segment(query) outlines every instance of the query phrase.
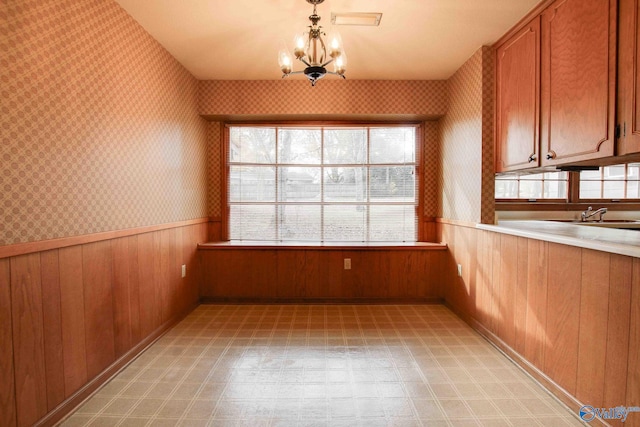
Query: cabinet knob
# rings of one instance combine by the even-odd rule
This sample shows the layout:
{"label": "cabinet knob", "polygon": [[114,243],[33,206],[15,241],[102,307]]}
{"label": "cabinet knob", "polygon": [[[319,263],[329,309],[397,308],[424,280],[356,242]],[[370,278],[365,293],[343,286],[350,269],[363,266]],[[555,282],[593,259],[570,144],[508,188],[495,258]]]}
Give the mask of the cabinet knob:
{"label": "cabinet knob", "polygon": [[546,155],[546,159],[548,160],[555,159],[556,155],[557,154],[553,151],[549,151]]}
{"label": "cabinet knob", "polygon": [[537,157],[536,153],[532,153],[528,158],[528,162],[530,163],[536,160],[537,158]]}

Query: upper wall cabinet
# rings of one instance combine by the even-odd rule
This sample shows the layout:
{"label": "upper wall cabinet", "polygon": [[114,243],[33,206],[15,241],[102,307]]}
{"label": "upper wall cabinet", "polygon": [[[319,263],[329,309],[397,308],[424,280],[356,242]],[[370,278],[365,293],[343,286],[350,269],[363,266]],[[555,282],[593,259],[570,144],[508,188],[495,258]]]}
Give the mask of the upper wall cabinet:
{"label": "upper wall cabinet", "polygon": [[498,172],[571,163],[614,155],[615,133],[617,0],[556,0],[520,30],[498,45],[496,49],[497,76],[496,125],[497,151],[496,168]]}
{"label": "upper wall cabinet", "polygon": [[610,156],[614,155],[615,134],[616,34],[617,5],[615,0],[558,0],[543,12],[542,19],[541,142],[541,165],[555,165]]}
{"label": "upper wall cabinet", "polygon": [[618,83],[619,87],[618,102],[618,123],[620,127],[620,137],[618,141],[618,154],[622,155],[640,152],[640,102],[639,98],[640,84],[640,28],[639,24],[640,0],[620,0],[619,54],[619,66]]}
{"label": "upper wall cabinet", "polygon": [[507,171],[539,166],[539,113],[540,49],[540,17],[536,17],[516,34],[496,48],[496,79],[497,83],[496,116],[497,137],[499,142],[497,146],[497,167],[499,171]]}

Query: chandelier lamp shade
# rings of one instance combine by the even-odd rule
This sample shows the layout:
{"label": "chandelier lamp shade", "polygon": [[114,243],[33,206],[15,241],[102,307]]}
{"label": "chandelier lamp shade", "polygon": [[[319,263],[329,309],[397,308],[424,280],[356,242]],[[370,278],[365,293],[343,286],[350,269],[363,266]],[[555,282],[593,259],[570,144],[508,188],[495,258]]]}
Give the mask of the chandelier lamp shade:
{"label": "chandelier lamp shade", "polygon": [[[279,65],[284,77],[294,74],[304,74],[309,80],[314,87],[317,81],[330,73],[345,78],[346,64],[346,58],[339,33],[333,32],[328,36],[318,24],[321,19],[316,10],[317,5],[323,3],[324,0],[305,0],[313,6],[313,12],[309,19],[311,23],[308,31],[295,37],[293,56],[285,47],[279,51]],[[304,64],[305,68],[301,71],[293,71],[294,57]],[[333,64],[333,71],[328,71],[326,67]]]}

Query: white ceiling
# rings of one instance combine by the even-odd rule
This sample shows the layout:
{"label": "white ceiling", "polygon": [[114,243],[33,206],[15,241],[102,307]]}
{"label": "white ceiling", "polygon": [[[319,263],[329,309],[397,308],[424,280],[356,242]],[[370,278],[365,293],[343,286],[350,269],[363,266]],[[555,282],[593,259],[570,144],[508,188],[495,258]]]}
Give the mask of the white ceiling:
{"label": "white ceiling", "polygon": [[[348,58],[347,79],[427,80],[448,78],[481,46],[493,43],[537,4],[540,0],[326,0],[317,7],[325,31],[331,30],[331,12],[383,12],[380,27],[338,26]],[[115,0],[197,78],[205,80],[256,80],[281,78],[277,57],[279,49],[286,45],[291,51],[294,35],[305,30],[313,7],[304,0]],[[302,69],[297,63],[293,70]]]}

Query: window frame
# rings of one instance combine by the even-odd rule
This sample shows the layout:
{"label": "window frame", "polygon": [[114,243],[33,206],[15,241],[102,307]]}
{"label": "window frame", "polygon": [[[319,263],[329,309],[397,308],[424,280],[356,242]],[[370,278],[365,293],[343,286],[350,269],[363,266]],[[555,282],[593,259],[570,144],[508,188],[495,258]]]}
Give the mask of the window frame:
{"label": "window frame", "polygon": [[[349,128],[360,127],[365,128],[414,127],[416,133],[415,148],[416,216],[417,225],[416,236],[416,243],[425,241],[424,236],[425,232],[424,221],[424,186],[422,173],[424,154],[424,145],[423,141],[424,127],[422,122],[406,122],[346,121],[263,121],[258,122],[225,122],[222,127],[221,144],[221,161],[222,165],[221,194],[222,217],[220,218],[221,228],[220,232],[222,241],[230,241],[230,204],[228,190],[231,165],[229,161],[230,139],[230,127],[270,127],[302,129],[307,128]],[[399,245],[406,246],[407,242],[387,242],[389,246]],[[345,242],[354,246],[358,246],[359,242]],[[316,244],[323,244],[319,240]],[[311,246],[315,242],[309,242]]]}
{"label": "window frame", "polygon": [[[624,211],[631,211],[640,210],[640,199],[582,199],[579,197],[580,193],[580,171],[569,171],[568,182],[568,193],[566,199],[539,199],[535,200],[515,199],[502,199],[494,198],[496,210],[509,211],[568,211],[585,210],[589,207],[595,205],[613,210]],[[629,163],[638,163],[634,161]]]}

